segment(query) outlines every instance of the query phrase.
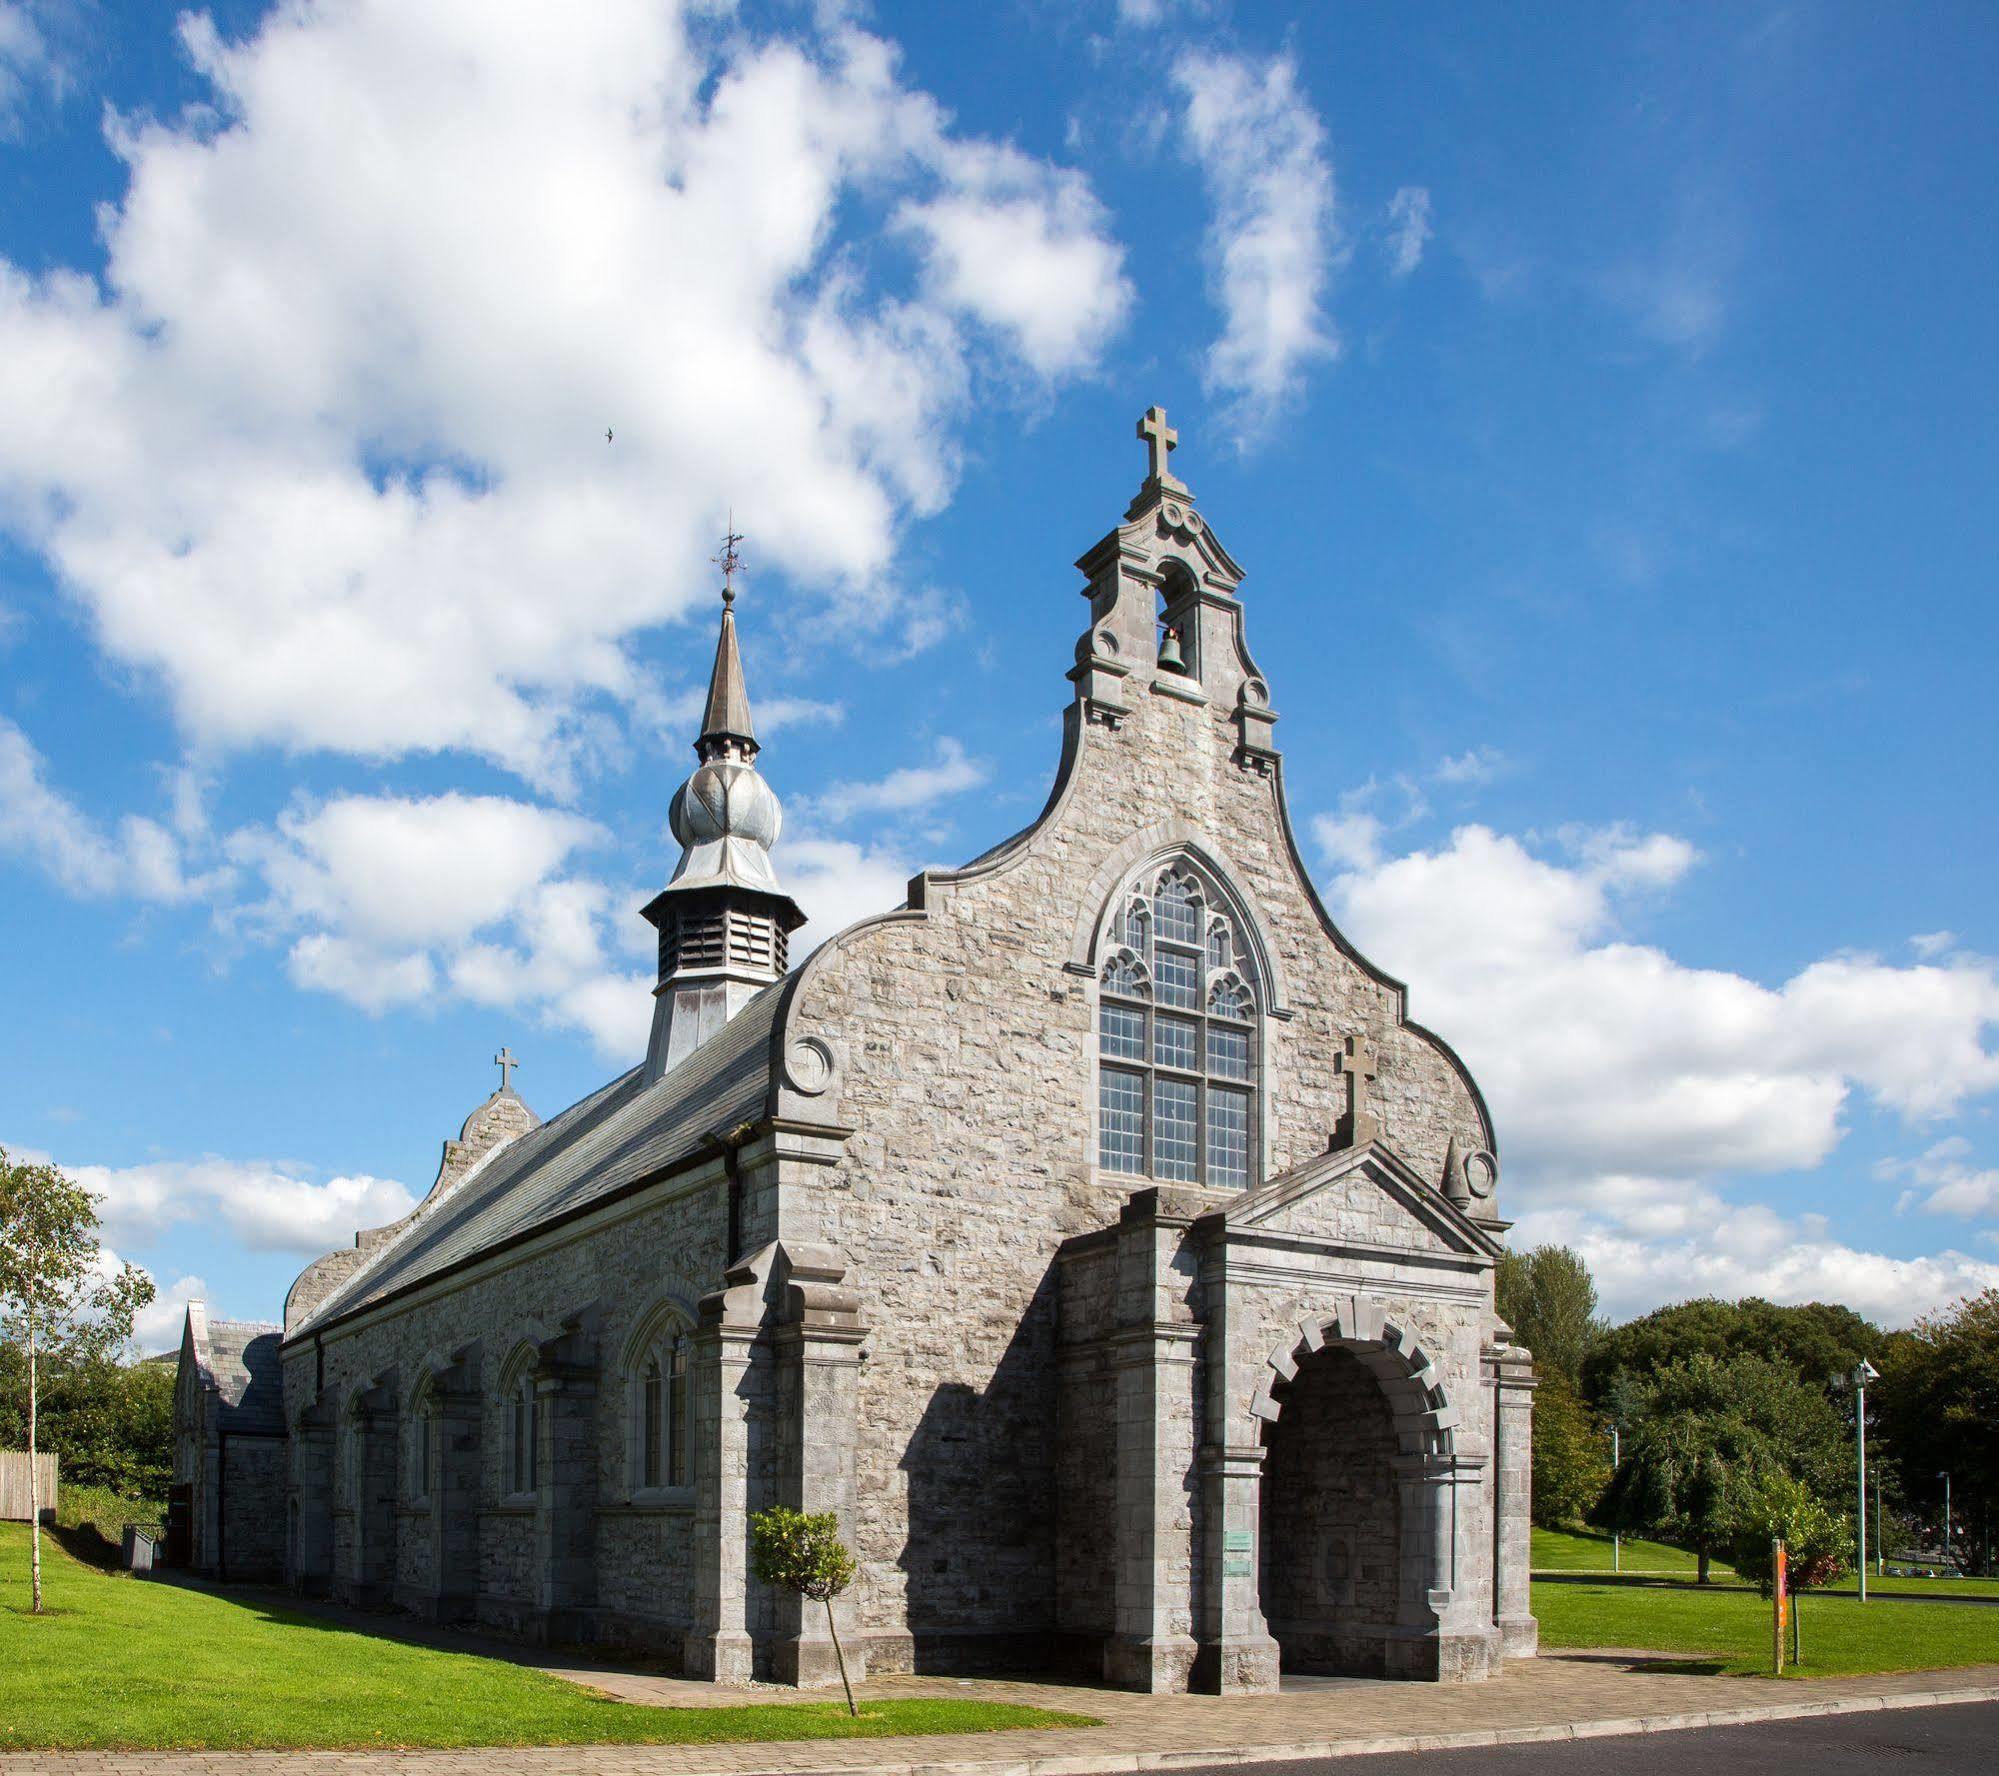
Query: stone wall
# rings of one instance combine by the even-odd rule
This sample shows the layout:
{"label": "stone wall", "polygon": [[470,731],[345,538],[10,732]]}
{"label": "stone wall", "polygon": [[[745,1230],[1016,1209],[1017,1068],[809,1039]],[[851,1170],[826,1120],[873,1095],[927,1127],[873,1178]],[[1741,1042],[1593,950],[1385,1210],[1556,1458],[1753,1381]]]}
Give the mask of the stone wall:
{"label": "stone wall", "polygon": [[[653,1199],[604,1218],[592,1232],[560,1238],[324,1330],[319,1355],[305,1339],[285,1352],[286,1413],[293,1424],[314,1403],[316,1363],[323,1360],[326,1397],[341,1403],[382,1385],[395,1393],[393,1593],[397,1601],[418,1609],[440,1579],[435,1515],[414,1498],[408,1440],[413,1391],[424,1374],[460,1359],[455,1373],[476,1389],[479,1415],[465,1433],[476,1445],[477,1580],[474,1611],[492,1626],[529,1635],[546,1632],[579,1580],[579,1557],[597,1594],[582,1610],[582,1631],[674,1652],[691,1614],[689,1537],[686,1504],[651,1506],[633,1496],[626,1357],[632,1334],[667,1302],[691,1323],[697,1301],[722,1275],[728,1227],[726,1191],[719,1165],[690,1173]],[[552,1511],[512,1497],[506,1470],[510,1402],[500,1396],[501,1376],[523,1346],[560,1338],[566,1320],[582,1323],[575,1350],[588,1350],[595,1376],[574,1419],[544,1407],[544,1477],[564,1475]],[[351,1416],[341,1411],[334,1464],[331,1559],[336,1591],[358,1571]]]}
{"label": "stone wall", "polygon": [[1440,1181],[1448,1143],[1490,1144],[1482,1110],[1450,1056],[1402,1018],[1401,990],[1360,963],[1327,928],[1289,842],[1280,781],[1240,755],[1237,710],[1248,654],[1210,634],[1208,696],[1134,672],[1116,727],[1069,710],[1063,779],[1040,824],[989,862],[919,883],[916,911],[863,927],[817,953],[796,987],[784,1039],[818,1038],[845,1063],[816,1113],[854,1131],[834,1169],[785,1202],[784,1233],[838,1246],[874,1331],[862,1375],[857,1467],[860,1615],[886,1662],[900,1643],[970,1639],[1044,1635],[1057,1624],[1055,1250],[1068,1237],[1112,1224],[1138,1179],[1099,1173],[1094,1163],[1095,932],[1113,894],[1137,866],[1188,848],[1241,897],[1266,958],[1259,1176],[1282,1171],[1323,1150],[1348,1109],[1348,1086],[1335,1061],[1348,1034],[1366,1033],[1378,1059],[1371,1099],[1384,1134],[1420,1173]]}

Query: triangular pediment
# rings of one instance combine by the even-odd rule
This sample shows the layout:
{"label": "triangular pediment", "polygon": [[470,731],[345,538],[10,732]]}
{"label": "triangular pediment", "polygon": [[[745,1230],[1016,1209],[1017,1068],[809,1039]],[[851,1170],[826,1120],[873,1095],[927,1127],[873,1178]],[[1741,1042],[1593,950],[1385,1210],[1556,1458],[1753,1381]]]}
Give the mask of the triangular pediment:
{"label": "triangular pediment", "polygon": [[1322,1154],[1248,1192],[1223,1211],[1225,1227],[1230,1233],[1306,1240],[1313,1243],[1497,1259],[1499,1242],[1411,1169],[1406,1161],[1382,1141]]}

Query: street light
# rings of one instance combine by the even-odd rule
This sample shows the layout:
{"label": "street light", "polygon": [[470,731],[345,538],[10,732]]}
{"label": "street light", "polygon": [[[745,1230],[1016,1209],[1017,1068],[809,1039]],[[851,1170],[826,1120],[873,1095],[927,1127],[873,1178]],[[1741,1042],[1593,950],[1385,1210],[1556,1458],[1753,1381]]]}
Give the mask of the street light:
{"label": "street light", "polygon": [[1951,1564],[1951,1510],[1950,1475],[1947,1471],[1939,1471],[1938,1476],[1944,1483],[1943,1551],[1946,1568]]}
{"label": "street light", "polygon": [[[1613,1478],[1621,1462],[1620,1426],[1614,1420],[1609,1427],[1613,1445]],[[1614,1525],[1613,1532],[1613,1574],[1621,1574],[1621,1532]]]}
{"label": "street light", "polygon": [[1858,1556],[1857,1567],[1859,1600],[1864,1604],[1867,1600],[1866,1503],[1866,1387],[1869,1382],[1878,1378],[1879,1373],[1864,1357],[1853,1372],[1852,1379],[1856,1394],[1856,1421],[1858,1441]]}

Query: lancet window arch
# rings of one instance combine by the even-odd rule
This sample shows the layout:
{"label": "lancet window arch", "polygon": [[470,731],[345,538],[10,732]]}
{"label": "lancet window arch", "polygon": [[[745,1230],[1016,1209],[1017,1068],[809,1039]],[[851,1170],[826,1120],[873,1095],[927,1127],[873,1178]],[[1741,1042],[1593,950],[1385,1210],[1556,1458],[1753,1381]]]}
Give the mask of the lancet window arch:
{"label": "lancet window arch", "polygon": [[503,1372],[501,1394],[504,1491],[516,1498],[532,1497],[539,1490],[539,1404],[536,1391],[534,1347],[523,1344]]}
{"label": "lancet window arch", "polygon": [[689,1322],[677,1306],[668,1305],[647,1316],[627,1350],[627,1483],[635,1493],[688,1488],[692,1482],[688,1420],[688,1377],[691,1355]]}
{"label": "lancet window arch", "polygon": [[412,1396],[406,1428],[407,1495],[412,1506],[428,1503],[433,1488],[438,1448],[437,1399],[430,1378],[426,1375]]}
{"label": "lancet window arch", "polygon": [[1260,991],[1254,937],[1233,897],[1189,859],[1152,865],[1121,890],[1108,913],[1098,972],[1098,1166],[1108,1172],[1239,1190],[1251,1183],[1258,1123]]}

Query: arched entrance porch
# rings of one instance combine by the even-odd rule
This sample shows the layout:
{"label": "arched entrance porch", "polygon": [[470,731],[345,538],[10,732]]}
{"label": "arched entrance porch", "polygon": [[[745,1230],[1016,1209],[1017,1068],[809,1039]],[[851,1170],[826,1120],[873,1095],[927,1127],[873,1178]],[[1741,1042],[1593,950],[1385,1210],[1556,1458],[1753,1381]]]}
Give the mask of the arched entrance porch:
{"label": "arched entrance porch", "polygon": [[1489,1625],[1474,1621],[1473,1596],[1460,1582],[1461,1487],[1476,1485],[1483,1458],[1461,1459],[1454,1446],[1458,1412],[1445,1395],[1437,1363],[1407,1326],[1395,1323],[1371,1300],[1356,1296],[1339,1315],[1300,1323],[1298,1342],[1270,1354],[1268,1381],[1250,1405],[1261,1435],[1257,1507],[1257,1602],[1284,1671],[1440,1679],[1483,1675],[1491,1660]]}

